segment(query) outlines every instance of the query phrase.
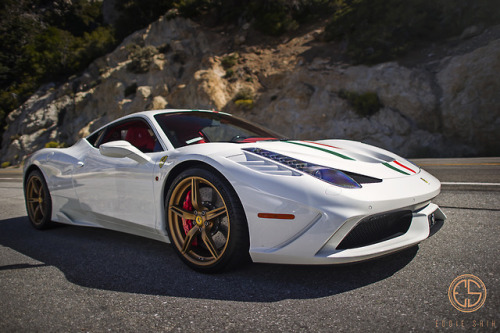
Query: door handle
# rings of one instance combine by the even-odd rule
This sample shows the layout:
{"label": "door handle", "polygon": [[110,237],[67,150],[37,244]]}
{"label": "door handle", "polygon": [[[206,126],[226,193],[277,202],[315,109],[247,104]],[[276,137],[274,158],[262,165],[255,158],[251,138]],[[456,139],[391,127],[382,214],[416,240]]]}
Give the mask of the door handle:
{"label": "door handle", "polygon": [[78,167],[80,168],[84,166],[86,164],[82,161],[78,161],[77,164]]}

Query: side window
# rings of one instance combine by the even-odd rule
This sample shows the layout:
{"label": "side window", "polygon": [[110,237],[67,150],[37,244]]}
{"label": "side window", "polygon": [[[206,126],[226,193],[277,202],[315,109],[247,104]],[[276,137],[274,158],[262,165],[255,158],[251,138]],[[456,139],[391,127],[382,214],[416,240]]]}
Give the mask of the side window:
{"label": "side window", "polygon": [[86,139],[92,146],[97,147],[97,142],[98,144],[99,139],[102,135],[105,130],[106,129],[101,129],[101,130],[97,132],[86,138]]}
{"label": "side window", "polygon": [[113,126],[108,127],[98,145],[112,141],[123,140],[127,141],[144,153],[155,152],[163,150],[154,133],[147,123],[141,120],[130,120],[125,122],[119,123]]}

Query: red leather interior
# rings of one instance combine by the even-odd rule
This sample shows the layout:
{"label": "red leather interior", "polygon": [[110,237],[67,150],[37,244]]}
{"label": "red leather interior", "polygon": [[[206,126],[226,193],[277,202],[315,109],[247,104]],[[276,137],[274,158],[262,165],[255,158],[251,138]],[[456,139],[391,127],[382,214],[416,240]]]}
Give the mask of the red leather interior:
{"label": "red leather interior", "polygon": [[154,140],[151,136],[146,128],[140,127],[132,127],[128,129],[125,140],[129,142],[134,146],[143,151],[154,151]]}

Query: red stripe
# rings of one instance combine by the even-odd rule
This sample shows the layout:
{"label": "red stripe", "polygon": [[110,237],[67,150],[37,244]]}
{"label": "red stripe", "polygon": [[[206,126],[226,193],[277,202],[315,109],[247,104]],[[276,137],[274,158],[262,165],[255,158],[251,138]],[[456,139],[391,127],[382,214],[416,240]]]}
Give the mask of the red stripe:
{"label": "red stripe", "polygon": [[260,137],[256,138],[247,138],[237,142],[246,143],[254,143],[260,141],[273,140],[277,140],[276,138],[268,137]]}
{"label": "red stripe", "polygon": [[291,214],[283,214],[265,213],[258,213],[258,217],[260,218],[271,219],[285,219],[290,220],[295,219],[295,215]]}
{"label": "red stripe", "polygon": [[393,162],[401,167],[402,167],[414,173],[416,173],[415,171],[411,169],[396,161],[393,161]]}
{"label": "red stripe", "polygon": [[303,140],[301,141],[305,142],[315,144],[328,147],[332,148],[341,149],[341,148],[329,145],[316,142]]}

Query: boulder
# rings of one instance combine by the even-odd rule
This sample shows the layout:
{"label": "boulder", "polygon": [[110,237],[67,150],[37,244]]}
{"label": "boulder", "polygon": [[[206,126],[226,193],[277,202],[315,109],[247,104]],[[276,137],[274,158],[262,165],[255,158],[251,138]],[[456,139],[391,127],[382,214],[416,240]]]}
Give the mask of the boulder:
{"label": "boulder", "polygon": [[443,132],[452,138],[462,142],[472,142],[477,149],[476,154],[494,154],[498,156],[500,152],[500,81],[498,73],[500,73],[500,40],[491,41],[487,46],[479,48],[468,54],[447,59],[447,63],[437,76],[439,84],[442,90],[442,97],[441,108],[443,123]]}

